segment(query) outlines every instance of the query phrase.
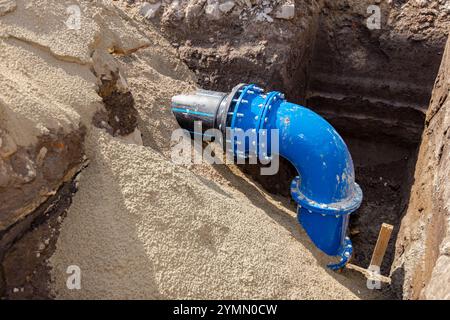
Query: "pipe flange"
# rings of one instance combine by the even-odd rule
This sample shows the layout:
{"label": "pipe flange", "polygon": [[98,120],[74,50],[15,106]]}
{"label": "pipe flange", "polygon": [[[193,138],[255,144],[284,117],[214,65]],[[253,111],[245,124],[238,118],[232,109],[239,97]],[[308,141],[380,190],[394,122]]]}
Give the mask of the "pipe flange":
{"label": "pipe flange", "polygon": [[228,113],[229,113],[232,106],[235,107],[236,103],[233,101],[238,98],[241,94],[240,90],[243,90],[241,89],[247,85],[245,83],[241,83],[233,88],[231,92],[224,101],[224,103],[219,109],[220,114],[224,114],[226,115],[221,117],[221,121],[219,124],[218,129],[221,130],[224,135],[226,134],[227,121],[229,118]]}
{"label": "pipe flange", "polygon": [[291,185],[291,194],[296,203],[300,205],[307,210],[322,214],[338,216],[339,215],[349,214],[353,212],[359,208],[361,204],[363,196],[362,190],[358,184],[354,182],[354,189],[351,197],[337,202],[331,203],[320,203],[306,197],[300,190],[300,177],[298,176],[292,180]]}
{"label": "pipe flange", "polygon": [[337,256],[340,256],[340,260],[338,263],[334,264],[328,264],[327,267],[334,271],[340,270],[341,269],[345,267],[345,266],[349,261],[352,255],[353,251],[353,246],[351,241],[349,237],[345,237],[345,239],[342,248],[341,246],[340,254]]}
{"label": "pipe flange", "polygon": [[280,92],[275,91],[273,92],[269,92],[267,96],[260,114],[259,119],[257,126],[257,132],[259,132],[259,130],[264,129],[265,124],[266,122],[266,118],[271,110],[272,107],[274,103],[279,103],[284,100],[284,94]]}

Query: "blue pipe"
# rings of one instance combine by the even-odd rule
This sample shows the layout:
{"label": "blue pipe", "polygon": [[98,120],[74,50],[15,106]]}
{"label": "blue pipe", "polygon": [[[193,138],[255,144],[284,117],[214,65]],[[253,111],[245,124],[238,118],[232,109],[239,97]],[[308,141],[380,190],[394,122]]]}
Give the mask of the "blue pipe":
{"label": "blue pipe", "polygon": [[[257,143],[258,155],[267,158],[276,155],[271,151],[278,149],[278,155],[289,161],[294,166],[298,173],[291,183],[291,195],[297,204],[297,214],[298,220],[316,246],[328,255],[341,257],[340,263],[327,265],[334,270],[342,268],[348,261],[352,253],[352,243],[346,234],[350,214],[360,207],[362,200],[362,192],[355,180],[352,158],[344,141],[332,126],[322,117],[305,107],[288,102],[282,93],[275,91],[266,93],[256,85],[245,85],[241,84],[233,89],[230,95],[217,94],[218,101],[216,110],[207,112],[197,105],[179,107],[185,99],[173,99],[173,110],[181,125],[180,116],[194,113],[207,113],[209,120],[215,114],[215,122],[210,125],[223,131],[228,128],[233,132],[240,130],[246,131],[254,129],[257,134],[264,131],[268,135],[264,149]],[[278,148],[272,147],[271,129],[278,129]],[[245,157],[249,155],[251,150],[248,143],[244,148]],[[235,144],[231,150],[236,153],[239,146]]]}

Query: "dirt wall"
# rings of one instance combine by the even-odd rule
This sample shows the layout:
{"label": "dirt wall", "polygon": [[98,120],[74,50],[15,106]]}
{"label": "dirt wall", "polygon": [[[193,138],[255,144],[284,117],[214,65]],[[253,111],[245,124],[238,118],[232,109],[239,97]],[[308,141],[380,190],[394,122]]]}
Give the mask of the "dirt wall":
{"label": "dirt wall", "polygon": [[[289,1],[285,0],[267,1],[258,0],[248,1],[223,1],[190,0],[181,2],[177,5],[161,2],[161,6],[150,15],[143,7],[143,1],[135,1],[131,4],[123,2],[124,9],[144,21],[160,29],[178,51],[178,55],[196,75],[199,86],[213,90],[228,91],[238,83],[260,83],[271,89],[283,90],[292,98],[304,101],[306,86],[309,75],[309,68],[317,30],[319,13],[323,5],[323,0],[305,0]],[[226,3],[232,3],[231,10],[219,9]],[[282,10],[292,10],[291,14],[281,15]],[[218,9],[214,10],[215,5]]]}
{"label": "dirt wall", "polygon": [[449,97],[450,83],[450,41],[448,41],[447,46],[438,76],[434,87],[418,157],[415,174],[415,179],[407,212],[402,221],[396,247],[396,257],[394,263],[392,275],[403,284],[403,298],[408,299],[426,298],[431,299],[450,299],[450,274],[449,270],[450,260],[450,199],[450,101]]}
{"label": "dirt wall", "polygon": [[441,59],[446,38],[450,28],[448,12],[439,1],[429,1],[421,4],[417,1],[377,1],[379,17],[373,21],[374,13],[368,8],[375,2],[369,1],[338,0],[340,1],[326,1],[321,14],[308,91],[308,105],[327,117],[341,132],[371,139],[384,140],[389,139],[400,144],[418,145],[423,128],[423,121]]}

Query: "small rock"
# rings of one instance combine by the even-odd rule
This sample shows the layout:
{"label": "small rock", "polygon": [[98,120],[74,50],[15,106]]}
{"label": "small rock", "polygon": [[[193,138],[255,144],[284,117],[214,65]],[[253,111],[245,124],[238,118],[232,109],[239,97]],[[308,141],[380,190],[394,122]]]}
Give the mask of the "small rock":
{"label": "small rock", "polygon": [[222,13],[227,13],[233,9],[235,5],[234,1],[227,1],[227,2],[220,4],[219,7],[220,11],[224,12]]}
{"label": "small rock", "polygon": [[208,4],[205,8],[205,14],[210,18],[216,20],[220,19],[221,15],[221,11],[220,11],[218,3],[213,3],[215,4]]}
{"label": "small rock", "polygon": [[8,186],[13,180],[13,176],[10,174],[10,170],[6,167],[6,165],[2,159],[0,157],[0,187],[4,188]]}
{"label": "small rock", "polygon": [[284,19],[289,20],[294,18],[295,14],[295,4],[283,4],[276,13],[276,18],[280,19]]}
{"label": "small rock", "polygon": [[39,152],[37,156],[36,161],[39,166],[42,165],[44,159],[48,151],[49,150],[45,147],[42,147]]}
{"label": "small rock", "polygon": [[440,250],[443,255],[445,255],[450,256],[450,241],[448,241],[442,244],[441,245],[441,250]]}
{"label": "small rock", "polygon": [[17,4],[15,0],[0,0],[0,16],[6,15],[6,14],[15,10],[17,6]]}
{"label": "small rock", "polygon": [[154,18],[156,15],[156,14],[161,6],[161,2],[153,3],[153,4],[146,2],[142,5],[142,6],[139,12],[141,15],[148,19]]}
{"label": "small rock", "polygon": [[446,14],[450,13],[450,2],[445,3],[441,8],[441,11],[444,13],[448,13]]}
{"label": "small rock", "polygon": [[188,24],[191,24],[195,22],[197,17],[200,16],[203,9],[203,7],[204,1],[198,2],[192,2],[190,0],[185,10],[185,17]]}
{"label": "small rock", "polygon": [[17,288],[13,288],[13,293],[18,293],[19,291],[19,289]]}
{"label": "small rock", "polygon": [[427,6],[428,2],[428,0],[416,0],[416,2],[418,5],[418,6],[423,8]]}
{"label": "small rock", "polygon": [[4,158],[5,159],[9,157],[14,154],[17,150],[17,146],[12,137],[5,132],[0,129],[0,157]]}
{"label": "small rock", "polygon": [[26,183],[30,182],[34,180],[37,174],[35,163],[30,159],[30,155],[27,152],[23,151],[21,152],[17,152],[14,156],[13,160],[12,165],[14,172],[17,176],[23,182],[21,183]]}
{"label": "small rock", "polygon": [[266,14],[267,13],[261,12],[258,14],[257,15],[255,19],[257,21],[264,21],[273,22],[273,18]]}
{"label": "small rock", "polygon": [[264,13],[265,14],[263,14],[266,20],[271,23],[272,22],[274,21],[273,18],[268,15]]}

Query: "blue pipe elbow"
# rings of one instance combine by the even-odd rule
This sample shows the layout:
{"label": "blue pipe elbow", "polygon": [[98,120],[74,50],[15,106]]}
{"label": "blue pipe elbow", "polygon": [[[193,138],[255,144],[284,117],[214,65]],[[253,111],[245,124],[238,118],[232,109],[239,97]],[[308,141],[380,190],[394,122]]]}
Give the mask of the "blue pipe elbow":
{"label": "blue pipe elbow", "polygon": [[[272,139],[268,136],[264,157],[275,155],[270,150],[278,150],[278,155],[289,161],[299,173],[291,182],[291,195],[297,204],[297,214],[298,220],[314,244],[321,250],[331,256],[340,256],[340,263],[327,265],[334,270],[342,268],[348,261],[352,253],[352,245],[347,233],[349,215],[360,207],[362,200],[362,190],[355,181],[353,161],[345,142],[331,125],[316,113],[302,106],[286,101],[283,94],[277,91],[265,93],[259,86],[242,84],[235,87],[230,94],[214,93],[207,91],[199,91],[196,96],[211,100],[207,103],[186,105],[194,96],[178,96],[173,98],[172,110],[181,126],[189,127],[185,124],[196,120],[204,120],[208,127],[220,129],[225,133],[225,129],[246,131],[250,129],[258,133],[263,129],[269,136],[272,129],[278,129],[278,148],[272,148]],[[249,156],[250,146],[246,145],[244,149],[244,156]],[[238,145],[233,145],[232,151],[237,153]],[[263,150],[257,150],[259,156]]]}
{"label": "blue pipe elbow", "polygon": [[341,262],[329,265],[330,269],[340,269],[347,263],[352,253],[352,245],[350,239],[346,236],[350,213],[359,208],[362,201],[362,190],[355,182],[354,168],[352,158],[344,141],[332,126],[324,119],[309,109],[282,100],[276,109],[276,113],[271,116],[271,127],[278,128],[280,139],[279,155],[290,161],[294,166],[299,174],[291,183],[291,195],[298,205],[297,216],[300,223],[316,246],[328,255],[341,257]]}

